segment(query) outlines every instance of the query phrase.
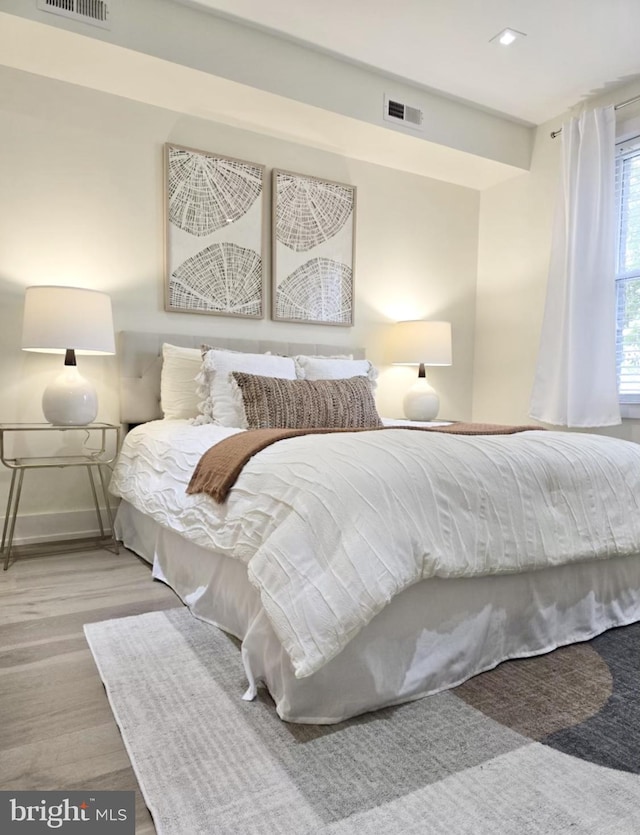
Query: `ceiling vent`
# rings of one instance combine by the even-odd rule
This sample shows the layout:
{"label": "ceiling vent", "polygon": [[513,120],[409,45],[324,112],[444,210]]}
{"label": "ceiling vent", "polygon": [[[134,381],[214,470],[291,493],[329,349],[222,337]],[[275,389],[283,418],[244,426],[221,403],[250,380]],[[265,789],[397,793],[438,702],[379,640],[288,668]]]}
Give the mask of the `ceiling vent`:
{"label": "ceiling vent", "polygon": [[385,93],[384,104],[383,118],[388,121],[396,123],[415,130],[424,130],[423,121],[423,111],[417,107],[409,105],[389,96]]}
{"label": "ceiling vent", "polygon": [[45,11],[67,18],[86,23],[106,29],[110,28],[108,3],[104,0],[38,0],[38,8]]}

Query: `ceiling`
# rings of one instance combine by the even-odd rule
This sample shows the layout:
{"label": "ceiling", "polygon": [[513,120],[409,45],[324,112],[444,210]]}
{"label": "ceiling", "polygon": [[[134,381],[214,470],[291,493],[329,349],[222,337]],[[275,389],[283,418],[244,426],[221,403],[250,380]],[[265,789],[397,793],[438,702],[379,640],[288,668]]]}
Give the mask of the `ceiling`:
{"label": "ceiling", "polygon": [[[62,82],[125,98],[170,111],[237,127],[358,160],[478,190],[483,190],[520,174],[527,169],[522,161],[503,161],[501,157],[456,147],[402,130],[390,130],[384,125],[353,117],[183,64],[173,55],[171,60],[93,37],[93,27],[73,23],[82,33],[36,20],[0,11],[0,66],[30,76],[2,77],[2,100],[17,101],[33,89],[30,78],[44,77],[52,83]],[[51,85],[49,95],[54,102],[57,90]],[[524,133],[529,133],[526,128],[511,126]]]}
{"label": "ceiling", "polygon": [[[388,73],[422,86],[535,125],[553,119],[588,96],[628,82],[640,76],[640,51],[637,44],[640,27],[640,0],[321,0],[178,0],[188,4],[203,7]],[[507,27],[527,34],[507,48],[489,40]]]}

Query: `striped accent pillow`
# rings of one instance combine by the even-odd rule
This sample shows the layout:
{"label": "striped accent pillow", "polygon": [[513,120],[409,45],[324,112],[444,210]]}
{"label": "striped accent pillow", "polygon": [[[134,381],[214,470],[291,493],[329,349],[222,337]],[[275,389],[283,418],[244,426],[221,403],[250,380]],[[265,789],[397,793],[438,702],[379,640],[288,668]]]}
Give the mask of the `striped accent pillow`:
{"label": "striped accent pillow", "polygon": [[292,380],[268,377],[232,371],[232,376],[241,392],[248,428],[374,428],[383,425],[376,409],[370,382],[363,376],[334,380]]}

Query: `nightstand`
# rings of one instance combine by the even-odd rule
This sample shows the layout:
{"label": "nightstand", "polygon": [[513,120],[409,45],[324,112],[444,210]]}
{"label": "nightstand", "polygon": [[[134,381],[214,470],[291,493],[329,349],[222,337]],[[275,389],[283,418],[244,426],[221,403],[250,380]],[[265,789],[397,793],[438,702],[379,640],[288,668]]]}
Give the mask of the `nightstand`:
{"label": "nightstand", "polygon": [[[105,423],[93,423],[82,426],[59,426],[46,423],[16,423],[12,424],[0,424],[0,463],[13,471],[6,508],[0,551],[0,557],[4,556],[4,571],[8,568],[11,554],[17,550],[12,545],[22,490],[25,471],[34,469],[63,468],[86,468],[100,532],[99,537],[60,541],[55,543],[55,548],[86,546],[93,543],[96,547],[111,543],[116,554],[119,550],[113,528],[113,517],[109,501],[104,469],[112,464],[119,448],[120,425]],[[70,437],[78,448],[73,454],[16,455],[13,447],[25,441],[39,442],[38,433],[56,433],[51,439],[68,440],[61,433],[74,433],[85,432],[86,438]],[[29,547],[30,554],[50,552],[54,546],[46,545]],[[98,495],[104,501],[104,512],[109,525],[105,525]],[[112,441],[113,453],[107,450]]]}
{"label": "nightstand", "polygon": [[437,418],[431,421],[415,421],[404,418],[382,418],[383,425],[394,426],[416,426],[433,427],[450,425],[456,422],[450,420]]}

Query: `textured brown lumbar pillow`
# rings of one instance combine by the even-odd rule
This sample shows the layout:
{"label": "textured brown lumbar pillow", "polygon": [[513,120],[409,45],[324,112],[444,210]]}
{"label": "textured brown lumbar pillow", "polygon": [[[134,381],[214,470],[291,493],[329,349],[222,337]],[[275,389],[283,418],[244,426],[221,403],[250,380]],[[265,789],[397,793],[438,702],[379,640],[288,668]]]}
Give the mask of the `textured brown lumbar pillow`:
{"label": "textured brown lumbar pillow", "polygon": [[249,429],[266,428],[374,428],[382,425],[376,409],[370,382],[362,376],[336,380],[291,380],[255,375],[234,371],[232,375],[240,390]]}

